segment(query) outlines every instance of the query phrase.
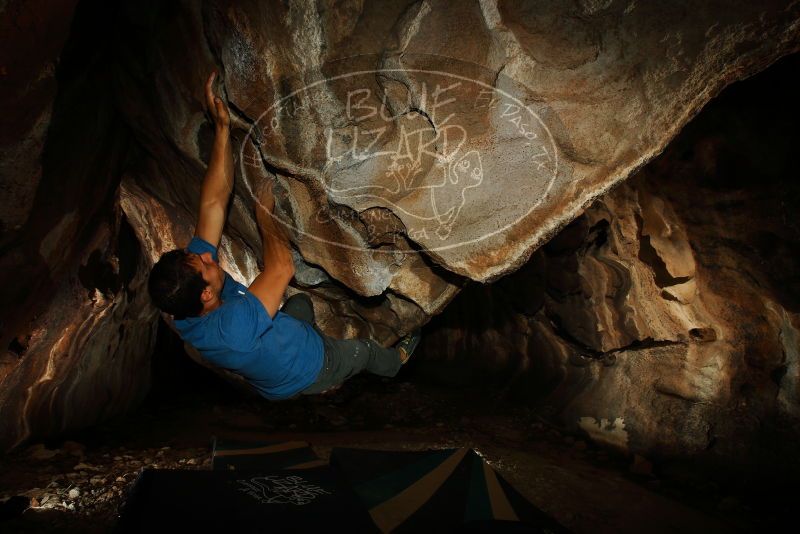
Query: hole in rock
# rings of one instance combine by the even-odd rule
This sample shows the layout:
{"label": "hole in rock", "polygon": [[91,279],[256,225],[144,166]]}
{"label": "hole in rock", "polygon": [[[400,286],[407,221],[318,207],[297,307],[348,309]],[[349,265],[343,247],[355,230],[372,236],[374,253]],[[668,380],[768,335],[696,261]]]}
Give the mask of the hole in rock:
{"label": "hole in rock", "polygon": [[30,336],[25,337],[23,336],[18,336],[13,338],[11,342],[9,343],[8,350],[13,353],[19,357],[23,356],[28,347]]}

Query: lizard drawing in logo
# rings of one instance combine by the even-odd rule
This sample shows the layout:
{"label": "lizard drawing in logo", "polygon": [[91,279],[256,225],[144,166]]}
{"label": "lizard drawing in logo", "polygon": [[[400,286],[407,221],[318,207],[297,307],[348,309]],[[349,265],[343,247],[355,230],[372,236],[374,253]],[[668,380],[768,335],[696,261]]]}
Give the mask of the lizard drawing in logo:
{"label": "lizard drawing in logo", "polygon": [[[375,152],[369,160],[388,155],[392,162],[387,166],[383,183],[343,188],[328,187],[331,194],[339,198],[368,197],[378,198],[422,224],[416,228],[409,228],[409,237],[430,237],[427,232],[433,232],[442,242],[449,237],[458,218],[467,201],[467,191],[482,184],[484,175],[480,153],[474,149],[462,154],[462,148],[466,140],[466,132],[461,126],[449,125],[437,131],[433,141],[422,142],[422,133],[431,130],[423,129],[407,132],[401,127],[398,149],[391,152]],[[415,197],[413,211],[398,204],[411,194]],[[411,151],[409,140],[416,137],[418,141],[417,150]],[[438,141],[441,152],[432,152],[427,149]],[[457,143],[448,143],[457,138]]]}

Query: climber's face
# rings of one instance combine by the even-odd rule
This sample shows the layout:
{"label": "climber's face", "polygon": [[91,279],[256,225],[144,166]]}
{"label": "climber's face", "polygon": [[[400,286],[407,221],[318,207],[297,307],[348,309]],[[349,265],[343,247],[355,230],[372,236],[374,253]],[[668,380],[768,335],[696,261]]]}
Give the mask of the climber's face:
{"label": "climber's face", "polygon": [[218,305],[218,302],[224,282],[224,271],[208,252],[200,254],[189,252],[189,261],[200,273],[208,285],[201,296],[203,302],[206,309],[210,307],[212,309]]}

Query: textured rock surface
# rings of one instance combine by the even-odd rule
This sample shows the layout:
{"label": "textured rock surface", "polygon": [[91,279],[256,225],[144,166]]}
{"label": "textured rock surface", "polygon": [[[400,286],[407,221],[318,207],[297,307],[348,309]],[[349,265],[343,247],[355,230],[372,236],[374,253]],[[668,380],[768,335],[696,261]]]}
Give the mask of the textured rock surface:
{"label": "textured rock surface", "polygon": [[55,78],[55,63],[67,39],[73,10],[77,0],[51,5],[43,1],[9,1],[0,8],[0,34],[4,43],[0,50],[0,112],[3,118],[3,127],[0,131],[0,174],[3,178],[0,184],[0,233],[5,238],[8,233],[19,230],[28,218],[42,174],[41,154],[47,129],[50,123],[57,86]]}
{"label": "textured rock surface", "polygon": [[[113,110],[108,77],[96,66],[107,63],[109,48],[98,48],[96,43],[111,42],[112,28],[87,21],[85,4],[78,8],[72,25],[74,3],[5,2],[0,10],[2,33],[2,99],[3,124],[0,151],[2,232],[0,236],[0,334],[3,350],[0,366],[0,448],[13,447],[31,436],[45,436],[89,425],[134,406],[146,395],[157,316],[142,288],[149,266],[131,227],[126,223],[118,202],[121,167],[128,150],[128,133]],[[84,37],[64,43],[70,28]]]}
{"label": "textured rock surface", "polygon": [[800,189],[792,173],[798,137],[795,129],[798,57],[793,57],[712,103],[658,159],[598,201],[535,254],[526,266],[491,286],[469,286],[429,328],[423,343],[422,370],[461,384],[486,383],[492,376],[498,387],[536,404],[541,412],[567,428],[624,450],[663,457],[716,456],[760,471],[800,470],[791,452],[800,438],[799,356],[800,352],[800,229],[795,215],[800,204]]}
{"label": "textured rock surface", "polygon": [[[298,265],[295,289],[311,293],[322,328],[336,336],[368,335],[388,344],[441,311],[468,279],[491,281],[524,265],[530,254],[593,199],[657,154],[696,112],[728,83],[760,71],[777,58],[798,49],[798,5],[787,2],[706,4],[613,2],[539,5],[529,2],[352,2],[269,2],[81,3],[73,40],[68,44],[45,146],[39,157],[49,101],[33,96],[24,127],[4,131],[2,160],[4,203],[0,285],[4,298],[1,342],[13,349],[5,359],[4,396],[13,400],[42,389],[34,401],[0,405],[8,429],[3,438],[5,446],[50,427],[41,420],[72,410],[54,393],[60,383],[81,389],[66,369],[32,362],[54,362],[64,330],[95,321],[101,310],[67,316],[56,295],[68,290],[86,308],[92,300],[74,281],[95,247],[112,282],[104,297],[127,309],[137,325],[153,324],[152,311],[128,302],[150,263],[162,250],[185,243],[192,233],[200,186],[213,134],[202,107],[202,84],[211,70],[219,69],[225,83],[219,88],[232,110],[238,163],[235,193],[221,250],[225,265],[237,279],[248,284],[257,271],[260,245],[252,214],[252,184],[265,179],[278,180],[278,216],[290,227]],[[687,283],[665,288],[679,301],[693,298],[693,267],[682,240],[651,238],[652,248],[670,258],[666,274]],[[101,368],[113,399],[103,408],[86,409],[75,422],[125,408],[129,402],[113,378],[120,369],[141,364],[153,339],[141,325],[141,353]],[[644,315],[622,333],[575,332],[579,340],[606,350],[644,329],[655,335],[704,318],[675,316],[669,325],[652,324]],[[114,260],[127,219],[144,252],[129,264]],[[641,201],[650,214],[646,231],[656,237],[672,214],[655,199]],[[107,336],[125,345],[117,320],[91,328],[91,339]],[[33,24],[40,32],[67,21],[68,6]],[[16,95],[33,95],[36,88],[20,76],[12,85]],[[12,25],[20,5],[9,1],[2,12],[5,26]],[[91,365],[93,351],[76,349],[74,366]],[[44,80],[53,54],[31,61]],[[20,349],[35,332],[45,330],[44,343]]]}
{"label": "textured rock surface", "polygon": [[[221,67],[225,94],[236,117],[235,137],[240,148],[235,199],[230,210],[226,255],[239,261],[242,282],[252,280],[260,246],[251,212],[253,182],[275,177],[280,185],[279,215],[291,227],[301,273],[297,284],[315,294],[321,320],[331,333],[369,335],[389,343],[438,312],[456,293],[463,277],[486,282],[518,267],[544,239],[577,214],[581,207],[657,153],[700,107],[729,82],[762,69],[781,54],[797,49],[797,9],[782,3],[725,9],[618,4],[575,6],[554,3],[549,13],[522,3],[348,2],[341,4],[217,3],[147,14],[132,11],[117,72],[119,105],[153,162],[145,171],[132,174],[140,204],[163,203],[169,215],[157,234],[189,233],[211,134],[201,106],[202,81],[211,69]],[[134,225],[152,256],[161,251],[144,234],[154,230]]]}

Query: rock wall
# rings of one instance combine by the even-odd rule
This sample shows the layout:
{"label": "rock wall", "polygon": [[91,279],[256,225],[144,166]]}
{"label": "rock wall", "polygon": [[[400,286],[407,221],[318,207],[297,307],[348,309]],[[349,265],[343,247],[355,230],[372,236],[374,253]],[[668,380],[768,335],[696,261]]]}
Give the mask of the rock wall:
{"label": "rock wall", "polygon": [[[127,13],[116,91],[120,107],[152,161],[148,171],[132,174],[132,204],[152,205],[145,195],[169,208],[158,234],[184,234],[193,217],[212,133],[202,109],[202,83],[212,69],[219,68],[225,83],[220,87],[235,115],[234,135],[238,149],[236,197],[231,206],[225,252],[243,283],[255,277],[260,248],[252,214],[254,182],[277,179],[279,217],[289,226],[299,268],[298,286],[313,293],[324,328],[336,335],[370,335],[388,344],[441,311],[467,279],[489,282],[523,265],[534,249],[580,212],[582,207],[658,153],[692,116],[728,83],[761,70],[779,56],[797,48],[797,8],[784,3],[716,9],[708,5],[554,4],[545,9],[521,2],[352,2],[336,3],[220,2],[145,10],[138,5]],[[143,235],[151,230],[134,225],[153,258],[163,251]]]}
{"label": "rock wall", "polygon": [[736,87],[711,104],[657,159],[595,203],[537,252],[526,266],[495,284],[469,286],[426,330],[417,369],[424,375],[460,386],[492,383],[492,388],[535,405],[541,414],[558,425],[619,449],[662,459],[695,457],[767,473],[800,469],[791,451],[800,437],[800,368],[800,285],[797,281],[800,233],[795,214],[800,206],[800,188],[793,176],[794,154],[800,138],[795,131],[797,75],[800,57],[794,56]]}
{"label": "rock wall", "polygon": [[3,125],[0,143],[0,209],[2,225],[0,236],[0,337],[4,349],[0,361],[0,449],[12,448],[30,437],[49,436],[90,425],[136,406],[147,393],[157,317],[144,289],[149,262],[119,206],[119,181],[129,151],[130,134],[114,108],[109,78],[104,68],[109,62],[110,48],[97,47],[97,43],[112,42],[114,28],[91,16],[95,5],[68,3],[17,2],[5,2],[0,9],[2,33],[2,97]]}
{"label": "rock wall", "polygon": [[[276,179],[279,217],[289,229],[298,270],[293,290],[311,293],[322,329],[337,336],[370,336],[389,344],[442,311],[468,280],[492,282],[524,265],[535,251],[593,200],[657,155],[692,117],[729,83],[752,75],[800,46],[796,2],[577,3],[400,1],[313,2],[80,2],[56,77],[58,89],[49,126],[46,113],[50,93],[32,100],[30,120],[2,139],[2,189],[11,193],[4,202],[2,248],[2,341],[10,350],[5,357],[0,410],[4,426],[2,445],[8,447],[58,426],[79,426],[125,408],[147,389],[144,372],[124,389],[115,379],[121,369],[143,368],[153,339],[154,311],[138,300],[144,274],[161,252],[187,242],[193,231],[199,192],[213,132],[203,110],[203,82],[214,68],[222,74],[219,90],[232,110],[237,166],[236,185],[221,249],[223,267],[245,284],[257,274],[261,247],[252,211],[254,183]],[[607,351],[647,330],[654,336],[709,320],[699,315],[671,317],[669,325],[652,324],[653,317],[608,316],[608,324],[635,321],[616,333],[575,332],[576,341]],[[652,237],[651,248],[669,257],[668,275],[682,283],[662,287],[679,302],[694,294],[693,267],[684,245]],[[53,38],[45,59],[24,56],[23,46],[12,48],[39,73],[54,58],[71,6],[66,3],[31,24]],[[84,379],[108,385],[106,406],[69,402],[57,391],[88,391]],[[75,343],[65,350],[65,332],[85,329],[86,339],[113,339],[124,359]],[[647,214],[648,235],[656,236],[671,215],[655,197],[635,200]],[[2,8],[3,25],[11,25],[36,3],[8,2]],[[129,223],[143,254],[123,260],[119,254]],[[106,289],[80,279],[93,262],[99,265]],[[14,78],[13,91],[25,98],[36,90],[27,77]],[[80,313],[65,315],[69,294]],[[72,374],[83,366],[99,369],[95,375]],[[120,312],[105,322],[111,300]],[[641,297],[661,293],[642,286]],[[598,277],[610,267],[592,266]],[[125,319],[137,326],[120,331]]]}

